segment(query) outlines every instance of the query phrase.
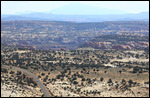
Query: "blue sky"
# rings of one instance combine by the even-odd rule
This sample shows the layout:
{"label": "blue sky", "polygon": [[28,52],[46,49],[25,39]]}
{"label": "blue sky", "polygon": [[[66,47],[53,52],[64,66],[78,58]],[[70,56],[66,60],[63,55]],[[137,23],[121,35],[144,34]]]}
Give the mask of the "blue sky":
{"label": "blue sky", "polygon": [[125,11],[131,13],[138,13],[142,12],[149,11],[149,1],[1,1],[1,13],[4,14],[18,14],[16,13],[21,14],[23,12],[28,12],[26,13],[35,12],[48,12],[53,9],[58,8],[62,6],[66,6],[65,5],[77,2],[79,2],[87,5],[99,7],[103,8],[112,9],[120,10]]}

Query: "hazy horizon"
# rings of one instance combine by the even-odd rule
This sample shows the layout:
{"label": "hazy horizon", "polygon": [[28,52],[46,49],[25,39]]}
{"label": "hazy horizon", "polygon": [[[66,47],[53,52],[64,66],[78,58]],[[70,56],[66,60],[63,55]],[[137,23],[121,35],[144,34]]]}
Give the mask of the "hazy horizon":
{"label": "hazy horizon", "polygon": [[[81,15],[83,11],[89,7],[94,8],[99,8],[99,10],[101,10],[105,9],[109,11],[111,11],[110,14],[112,13],[125,14],[135,14],[143,12],[149,12],[149,1],[1,1],[1,14],[6,14],[14,15],[27,14],[36,12],[49,13],[54,12],[51,14],[58,14],[62,11],[59,9],[65,9],[69,6],[70,8],[66,10],[68,11],[64,11],[61,13],[67,14],[71,14],[72,9],[74,9],[75,14],[81,13]],[[85,5],[81,11],[79,11],[79,8],[76,12],[76,9],[79,7],[81,8],[83,4],[84,5]],[[89,15],[97,12],[95,11],[94,13],[91,9],[89,12]],[[101,14],[108,14],[104,12],[103,10]],[[83,15],[87,13],[86,11]],[[76,8],[75,8],[78,5],[80,5]],[[72,6],[74,5],[74,7]],[[70,7],[71,6],[73,7]]]}

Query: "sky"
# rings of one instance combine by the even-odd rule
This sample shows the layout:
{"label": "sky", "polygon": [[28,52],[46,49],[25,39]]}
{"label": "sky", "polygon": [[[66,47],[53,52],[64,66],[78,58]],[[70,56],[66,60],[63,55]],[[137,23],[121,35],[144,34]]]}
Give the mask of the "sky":
{"label": "sky", "polygon": [[66,5],[69,4],[77,2],[92,6],[94,6],[104,8],[111,9],[120,10],[135,14],[137,13],[149,11],[149,1],[1,1],[1,14],[21,14],[25,12],[27,13],[36,12],[50,12],[50,10],[54,10],[53,9],[61,7]]}

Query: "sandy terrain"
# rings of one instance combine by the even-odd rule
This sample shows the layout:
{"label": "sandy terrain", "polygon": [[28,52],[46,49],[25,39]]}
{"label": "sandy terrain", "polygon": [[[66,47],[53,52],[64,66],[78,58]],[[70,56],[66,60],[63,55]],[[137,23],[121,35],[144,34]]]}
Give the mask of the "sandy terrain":
{"label": "sandy terrain", "polygon": [[17,87],[17,84],[13,82],[10,81],[10,84],[4,84],[6,83],[2,84],[1,82],[1,97],[41,97],[42,93],[43,94],[40,90],[40,88],[34,88],[30,86],[24,85],[25,86],[18,85]]}
{"label": "sandy terrain", "polygon": [[[61,87],[68,87],[66,86],[71,87],[71,85],[69,85],[67,81],[63,82],[59,81],[57,81],[53,84],[55,85],[51,84],[50,84],[46,87],[50,88],[48,89],[52,91],[51,92],[56,96],[58,96],[69,97],[67,96],[72,97],[80,97],[80,95],[75,93],[68,90],[65,90]],[[64,83],[67,83],[65,85],[61,85]]]}
{"label": "sandy terrain", "polygon": [[[6,68],[8,72],[7,73],[1,72],[1,96],[4,97],[40,97],[44,94],[43,93],[40,87],[36,86],[36,87],[25,85],[27,84],[22,85],[16,82],[14,82],[17,78],[16,79],[17,75],[16,77],[17,70],[13,69],[10,69]],[[11,71],[15,72],[12,74],[10,74]],[[2,65],[1,68],[3,68]]]}
{"label": "sandy terrain", "polygon": [[131,52],[129,53],[139,54],[140,55],[144,53],[145,52],[141,50],[137,51],[133,51],[132,50],[128,51],[123,51],[126,53]]}
{"label": "sandy terrain", "polygon": [[15,52],[21,53],[30,52],[29,50],[25,51],[21,50],[16,50],[18,51],[12,51]]}
{"label": "sandy terrain", "polygon": [[112,59],[110,60],[111,62],[116,61],[127,62],[131,61],[132,62],[137,62],[135,61],[140,62],[149,62],[149,59],[139,59],[130,57],[130,58],[117,59]]}
{"label": "sandy terrain", "polygon": [[[70,97],[79,97],[83,96],[88,97],[148,97],[149,95],[149,84],[146,85],[142,84],[138,85],[140,86],[130,87],[129,90],[122,91],[119,89],[114,89],[114,88],[116,84],[115,82],[113,85],[109,85],[108,83],[104,82],[96,81],[90,85],[86,85],[85,87],[75,87],[75,85],[71,85],[66,81],[56,81],[55,83],[49,84],[47,86],[55,96]],[[96,94],[90,93],[94,91],[95,92],[100,92],[100,94]],[[76,89],[77,89],[80,88],[80,92],[74,91]],[[64,90],[64,87],[69,88]],[[71,90],[72,88],[73,90]]]}
{"label": "sandy terrain", "polygon": [[113,67],[117,67],[115,65],[111,64],[104,64],[104,66],[109,66],[115,68]]}

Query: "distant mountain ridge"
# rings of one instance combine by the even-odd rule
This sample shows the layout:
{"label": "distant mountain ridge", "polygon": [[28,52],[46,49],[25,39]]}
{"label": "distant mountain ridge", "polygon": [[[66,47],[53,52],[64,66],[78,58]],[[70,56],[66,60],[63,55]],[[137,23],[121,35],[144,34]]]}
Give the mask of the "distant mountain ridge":
{"label": "distant mountain ridge", "polygon": [[1,15],[1,21],[8,21],[23,20],[34,20],[49,21],[67,21],[82,22],[96,22],[111,21],[149,21],[149,12],[143,12],[145,13],[133,14],[128,14],[114,15],[116,14],[112,15],[59,15],[48,13],[50,14],[40,13],[35,13],[20,15]]}
{"label": "distant mountain ridge", "polygon": [[149,12],[144,12],[136,14],[132,14],[119,10],[115,10],[90,6],[78,3],[76,3],[74,4],[66,5],[59,8],[54,9],[50,11],[48,12],[50,13],[40,12],[35,12],[31,13],[27,12],[23,13],[23,12],[18,15],[1,15],[1,21],[7,21],[24,20],[32,20],[49,21],[65,21],[82,22],[95,22],[112,21],[149,21]]}
{"label": "distant mountain ridge", "polygon": [[5,21],[17,21],[20,20],[18,21],[23,20],[43,20],[39,18],[29,17],[22,16],[16,15],[9,15],[7,16],[2,16],[5,17],[0,20]]}
{"label": "distant mountain ridge", "polygon": [[119,10],[115,10],[111,9],[103,8],[92,6],[87,5],[80,3],[74,3],[66,5],[65,5],[59,8],[54,9],[49,12],[53,14],[66,15],[101,15],[116,14],[130,14],[127,12]]}

